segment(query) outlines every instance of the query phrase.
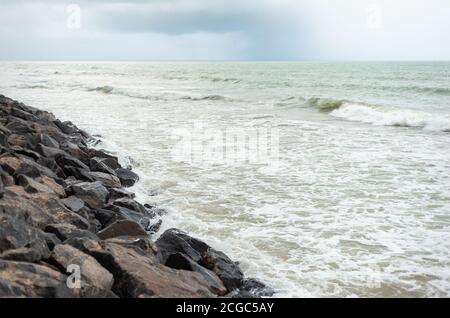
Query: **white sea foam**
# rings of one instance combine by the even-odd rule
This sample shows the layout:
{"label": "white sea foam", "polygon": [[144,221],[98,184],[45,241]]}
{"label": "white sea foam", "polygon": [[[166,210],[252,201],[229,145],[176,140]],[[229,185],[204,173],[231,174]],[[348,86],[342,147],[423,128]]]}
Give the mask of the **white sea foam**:
{"label": "white sea foam", "polygon": [[330,115],[336,117],[352,121],[356,121],[381,126],[415,127],[423,128],[427,130],[436,131],[442,131],[446,132],[450,131],[450,119],[442,115],[406,109],[396,109],[377,106],[370,106],[362,104],[350,102],[342,102],[342,104],[331,112]]}

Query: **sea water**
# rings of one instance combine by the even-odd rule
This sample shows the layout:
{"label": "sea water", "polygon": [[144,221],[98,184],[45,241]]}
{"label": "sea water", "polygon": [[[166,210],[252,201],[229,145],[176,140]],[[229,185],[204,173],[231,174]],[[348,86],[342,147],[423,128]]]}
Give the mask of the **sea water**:
{"label": "sea water", "polygon": [[[167,209],[163,228],[180,227],[239,261],[245,273],[272,285],[280,296],[297,297],[367,297],[450,296],[450,63],[318,63],[294,62],[1,62],[0,93],[28,104],[50,111],[63,120],[70,120],[90,133],[101,136],[101,147],[116,152],[124,164],[130,164],[141,176],[141,181],[133,188],[142,202],[156,204]],[[225,136],[228,132],[268,134],[277,155],[257,160],[229,160],[224,152],[213,160],[192,160],[197,149],[188,147],[188,160],[182,160],[173,153],[183,142],[179,132],[189,135],[197,130],[207,138],[210,132]],[[219,147],[227,150],[226,138],[218,137]]]}

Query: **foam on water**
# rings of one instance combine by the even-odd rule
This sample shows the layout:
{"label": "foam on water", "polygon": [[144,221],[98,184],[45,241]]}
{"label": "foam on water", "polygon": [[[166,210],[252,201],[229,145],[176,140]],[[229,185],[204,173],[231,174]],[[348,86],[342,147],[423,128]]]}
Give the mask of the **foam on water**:
{"label": "foam on water", "polygon": [[[450,134],[446,133],[450,111],[447,96],[434,89],[448,87],[450,63],[323,64],[317,63],[120,63],[1,63],[0,93],[53,112],[63,120],[70,120],[92,134],[101,134],[103,142],[97,146],[117,153],[124,165],[131,164],[142,179],[133,189],[143,203],[156,204],[169,210],[162,228],[179,227],[206,241],[239,262],[248,276],[256,277],[274,286],[280,296],[450,296]],[[246,164],[192,165],[174,160],[172,153],[175,142],[173,131],[181,128],[190,131],[196,122],[217,130],[271,127],[279,130],[279,160],[266,164]],[[431,89],[399,89],[399,87],[425,87]],[[106,86],[113,89],[88,90]]]}

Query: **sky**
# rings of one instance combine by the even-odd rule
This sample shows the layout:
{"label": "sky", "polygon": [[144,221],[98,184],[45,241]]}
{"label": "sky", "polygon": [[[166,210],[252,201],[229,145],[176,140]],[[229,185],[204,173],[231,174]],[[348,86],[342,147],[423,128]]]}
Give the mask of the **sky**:
{"label": "sky", "polygon": [[36,0],[0,0],[0,60],[7,60],[450,60],[450,1],[446,0],[149,0],[145,1],[107,0]]}

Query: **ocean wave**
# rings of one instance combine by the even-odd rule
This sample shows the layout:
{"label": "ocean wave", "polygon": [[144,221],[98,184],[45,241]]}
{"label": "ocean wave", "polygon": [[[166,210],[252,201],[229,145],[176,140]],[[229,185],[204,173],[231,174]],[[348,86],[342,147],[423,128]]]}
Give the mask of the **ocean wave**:
{"label": "ocean wave", "polygon": [[153,96],[141,94],[127,92],[127,91],[115,88],[111,86],[98,86],[100,87],[90,88],[86,89],[91,92],[100,92],[100,93],[116,95],[126,97],[137,99],[152,100],[166,100],[158,96]]}
{"label": "ocean wave", "polygon": [[49,89],[51,88],[45,85],[40,84],[36,84],[34,85],[24,85],[14,86],[15,88],[26,89]]}
{"label": "ocean wave", "polygon": [[331,116],[347,120],[371,124],[377,126],[414,127],[432,131],[450,132],[450,119],[442,115],[407,109],[397,109],[351,102],[343,102],[341,106],[333,110],[330,114]]}
{"label": "ocean wave", "polygon": [[110,86],[98,86],[100,87],[90,88],[89,87],[88,91],[92,91],[99,92],[106,94],[109,94],[113,92],[114,91],[114,87]]}
{"label": "ocean wave", "polygon": [[306,101],[305,106],[310,107],[314,107],[320,110],[325,112],[332,111],[339,108],[345,103],[348,101],[344,100],[337,100],[321,98],[316,97],[312,97]]}
{"label": "ocean wave", "polygon": [[216,77],[204,76],[199,77],[203,80],[208,80],[212,82],[222,82],[226,83],[228,82],[235,83],[240,83],[241,81],[240,79],[234,78],[224,78]]}
{"label": "ocean wave", "polygon": [[218,95],[206,95],[208,96],[196,97],[188,96],[184,96],[181,98],[185,100],[198,101],[222,101],[228,98],[224,97],[226,96]]}

